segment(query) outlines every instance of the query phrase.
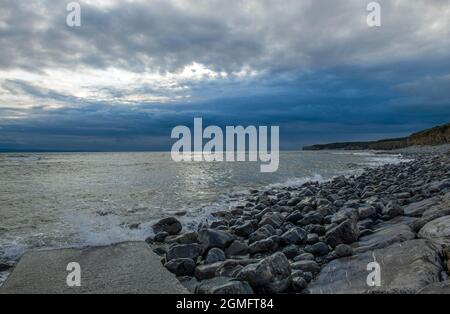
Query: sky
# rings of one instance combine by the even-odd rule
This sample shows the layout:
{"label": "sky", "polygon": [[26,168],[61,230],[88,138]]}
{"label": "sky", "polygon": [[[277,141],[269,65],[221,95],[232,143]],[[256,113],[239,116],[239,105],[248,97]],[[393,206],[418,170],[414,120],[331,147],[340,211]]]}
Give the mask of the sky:
{"label": "sky", "polygon": [[174,141],[170,136],[172,128],[178,125],[192,126],[194,117],[202,117],[205,125],[280,126],[280,149],[299,149],[304,145],[339,141],[366,140],[404,136],[412,132],[450,121],[450,0],[392,0],[378,1],[381,7],[381,27],[368,27],[367,22],[367,0],[151,0],[147,1],[93,0],[78,1],[81,9],[81,26],[69,27],[66,22],[68,0],[0,0],[0,150],[95,150],[114,151],[169,150]]}

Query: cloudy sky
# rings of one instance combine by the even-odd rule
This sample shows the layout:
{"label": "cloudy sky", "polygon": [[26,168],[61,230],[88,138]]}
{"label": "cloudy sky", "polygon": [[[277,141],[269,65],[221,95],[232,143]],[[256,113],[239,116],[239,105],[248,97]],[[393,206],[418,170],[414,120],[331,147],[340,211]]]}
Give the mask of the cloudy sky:
{"label": "cloudy sky", "polygon": [[306,144],[336,141],[371,139],[400,136],[450,120],[450,0],[381,0],[381,27],[368,27],[366,5],[371,1],[359,0],[147,0],[81,0],[81,27],[69,27],[66,22],[68,0],[0,0],[0,149],[81,150],[165,150],[171,147],[170,131],[178,124],[191,125],[194,117],[204,117],[204,124],[229,125],[280,125],[281,148],[297,149]]}

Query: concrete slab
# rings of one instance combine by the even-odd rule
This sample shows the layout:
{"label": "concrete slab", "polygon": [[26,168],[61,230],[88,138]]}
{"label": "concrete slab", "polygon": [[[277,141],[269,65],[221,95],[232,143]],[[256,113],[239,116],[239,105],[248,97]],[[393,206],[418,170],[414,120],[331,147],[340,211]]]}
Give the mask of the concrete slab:
{"label": "concrete slab", "polygon": [[[126,242],[108,246],[79,249],[66,249],[42,251],[30,251],[23,256],[5,283],[0,289],[0,294],[26,293],[31,294],[101,294],[108,293],[127,294],[131,293],[148,294],[184,294],[189,293],[174,276],[161,264],[160,259],[145,242]],[[72,262],[80,263],[81,271],[81,287],[68,287],[66,279],[70,272],[66,270],[67,265]]]}

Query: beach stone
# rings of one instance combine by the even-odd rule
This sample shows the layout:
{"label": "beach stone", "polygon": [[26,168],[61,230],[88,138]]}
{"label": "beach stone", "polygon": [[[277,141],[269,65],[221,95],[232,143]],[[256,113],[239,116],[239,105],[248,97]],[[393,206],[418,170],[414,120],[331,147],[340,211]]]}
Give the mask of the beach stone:
{"label": "beach stone", "polygon": [[364,219],[376,217],[377,213],[377,209],[369,205],[365,205],[367,206],[359,207],[358,210],[358,219],[360,220],[364,220]]}
{"label": "beach stone", "polygon": [[156,234],[153,240],[157,242],[160,242],[161,243],[165,241],[165,240],[169,235],[169,233],[165,232],[160,232]]}
{"label": "beach stone", "polygon": [[289,215],[284,219],[288,222],[295,223],[303,218],[303,214],[298,210],[296,210]]}
{"label": "beach stone", "polygon": [[303,226],[313,224],[321,224],[323,220],[323,215],[317,212],[312,212],[308,213],[300,220],[296,223]]}
{"label": "beach stone", "polygon": [[190,276],[194,273],[196,266],[195,262],[192,259],[188,258],[176,258],[178,259],[173,259],[169,261],[164,265],[169,271],[173,273],[177,276]]}
{"label": "beach stone", "polygon": [[299,255],[294,258],[294,262],[308,260],[314,260],[315,258],[315,256],[313,254],[309,253],[303,253]]}
{"label": "beach stone", "polygon": [[194,231],[195,232],[189,232],[174,236],[170,236],[165,239],[165,242],[168,243],[190,244],[194,243],[198,243],[198,233]]}
{"label": "beach stone", "polygon": [[217,263],[215,262],[224,261],[226,258],[225,254],[222,249],[217,248],[213,248],[209,250],[207,255],[206,257],[206,261],[204,261],[208,264]]}
{"label": "beach stone", "polygon": [[291,264],[291,268],[294,270],[300,270],[304,272],[310,272],[314,274],[315,273],[319,273],[321,268],[318,263],[312,260],[299,260],[301,261],[297,261]]}
{"label": "beach stone", "polygon": [[306,240],[306,244],[312,245],[320,241],[318,234],[313,233],[309,233]]}
{"label": "beach stone", "polygon": [[227,232],[213,229],[201,229],[198,234],[199,241],[205,250],[208,250],[212,248],[217,248],[224,249],[230,244],[234,241],[234,237]]}
{"label": "beach stone", "polygon": [[253,290],[249,284],[247,282],[243,281],[232,281],[225,284],[214,287],[211,291],[211,294],[221,294],[219,295],[228,294],[236,295],[245,294],[254,294]]}
{"label": "beach stone", "polygon": [[230,256],[228,257],[235,256],[244,255],[248,253],[248,245],[245,243],[239,240],[234,240],[229,247],[225,250],[226,256]]}
{"label": "beach stone", "polygon": [[264,225],[258,229],[249,236],[249,243],[255,242],[260,240],[265,239],[276,234],[276,230],[270,225]]}
{"label": "beach stone", "polygon": [[252,222],[250,221],[246,221],[245,223],[238,225],[233,226],[231,229],[237,235],[243,237],[247,237],[256,230]]}
{"label": "beach stone", "polygon": [[388,246],[394,243],[402,242],[414,239],[416,237],[415,234],[408,225],[402,224],[387,225],[375,230],[374,232],[368,235],[361,237],[358,242],[354,243],[352,247],[355,253],[360,253],[365,252],[371,250],[380,249]]}
{"label": "beach stone", "polygon": [[271,236],[270,238],[258,241],[251,244],[249,246],[248,250],[250,254],[265,253],[269,253],[273,252],[278,249],[278,244]]}
{"label": "beach stone", "polygon": [[307,232],[303,229],[299,227],[293,227],[281,235],[281,242],[285,245],[297,244],[301,244],[305,242],[307,238]]}
{"label": "beach stone", "polygon": [[383,208],[382,213],[385,216],[389,218],[393,218],[397,216],[400,216],[404,214],[404,209],[395,201],[389,201],[387,205]]}
{"label": "beach stone", "polygon": [[429,239],[433,241],[443,245],[450,246],[450,215],[448,216],[444,216],[429,222],[419,231],[418,236],[420,238]]}
{"label": "beach stone", "polygon": [[[375,293],[416,293],[421,289],[428,285],[439,281],[442,268],[439,255],[439,248],[433,245],[429,241],[418,239],[420,240],[412,240],[401,243],[397,243],[385,248],[358,254],[353,256],[333,260],[323,268],[316,280],[311,283],[308,288],[313,293],[348,293],[352,294]],[[367,270],[367,265],[375,260],[381,264],[381,286],[369,287],[367,284],[367,277],[369,273]]]}
{"label": "beach stone", "polygon": [[9,270],[15,266],[15,262],[11,261],[4,261],[0,260],[0,272],[8,271]]}
{"label": "beach stone", "polygon": [[166,232],[171,235],[175,235],[180,233],[182,229],[182,226],[180,222],[174,217],[169,217],[160,220],[152,226],[154,233],[156,234],[160,232]]}
{"label": "beach stone", "polygon": [[225,261],[216,271],[216,276],[231,277],[235,278],[239,272],[241,270],[245,267],[243,266],[238,264],[231,260],[229,261]]}
{"label": "beach stone", "polygon": [[292,279],[292,287],[293,291],[298,293],[303,291],[308,286],[308,282],[302,277],[296,277]]}
{"label": "beach stone", "polygon": [[291,199],[287,202],[288,207],[289,206],[294,206],[298,204],[301,200],[300,198],[296,197]]}
{"label": "beach stone", "polygon": [[167,251],[166,256],[167,261],[174,259],[187,258],[191,259],[195,261],[201,254],[202,256],[202,251],[203,251],[200,245],[196,244],[179,244],[171,246]]}
{"label": "beach stone", "polygon": [[319,242],[314,244],[307,249],[305,248],[306,251],[316,256],[323,256],[328,254],[329,252],[329,248],[327,244],[323,242]]}
{"label": "beach stone", "polygon": [[428,198],[421,201],[412,203],[404,207],[404,214],[407,216],[418,217],[422,216],[423,213],[431,207],[435,205],[439,202],[440,198],[438,197],[431,197],[433,198]]}
{"label": "beach stone", "polygon": [[256,264],[251,264],[246,266],[238,273],[237,277],[239,280],[246,281],[250,284],[254,291],[260,293],[280,293],[285,291],[291,284],[291,269],[287,258],[280,252],[278,252],[266,258]]}
{"label": "beach stone", "polygon": [[347,257],[353,255],[353,250],[351,246],[346,244],[339,244],[341,245],[337,245],[335,249],[335,253],[338,258]]}
{"label": "beach stone", "polygon": [[155,253],[159,256],[165,256],[166,252],[166,249],[163,247],[157,247],[153,249],[154,254]]}
{"label": "beach stone", "polygon": [[359,229],[355,221],[351,219],[348,219],[343,222],[337,226],[329,230],[325,235],[326,241],[330,246],[334,248],[340,244],[349,244],[353,243],[357,241],[359,237]]}
{"label": "beach stone", "polygon": [[259,223],[259,226],[270,225],[275,228],[277,228],[281,226],[283,224],[284,220],[283,215],[282,217],[281,213],[275,212],[268,212],[270,213],[266,213],[261,219]]}
{"label": "beach stone", "polygon": [[194,276],[199,280],[203,280],[208,279],[215,277],[216,273],[216,272],[223,263],[221,262],[217,262],[209,264],[199,265],[195,268]]}
{"label": "beach stone", "polygon": [[228,224],[228,222],[224,220],[217,220],[219,221],[215,221],[211,222],[210,227],[210,228],[215,229],[223,226],[227,226]]}
{"label": "beach stone", "polygon": [[287,246],[282,249],[282,253],[289,259],[293,259],[295,257],[299,254],[299,248],[295,245],[291,245]]}

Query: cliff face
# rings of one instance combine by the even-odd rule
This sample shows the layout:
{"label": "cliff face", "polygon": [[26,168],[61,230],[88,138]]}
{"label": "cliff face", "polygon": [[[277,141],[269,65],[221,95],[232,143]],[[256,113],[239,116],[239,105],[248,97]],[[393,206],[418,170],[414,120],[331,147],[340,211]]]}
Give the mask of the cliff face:
{"label": "cliff face", "polygon": [[345,142],[339,143],[321,144],[303,147],[303,150],[333,150],[337,149],[348,150],[364,150],[368,149],[375,150],[390,150],[408,147],[409,146],[414,146],[437,145],[450,143],[450,123],[439,126],[412,134],[408,137],[391,139],[385,139],[377,141],[359,142]]}

